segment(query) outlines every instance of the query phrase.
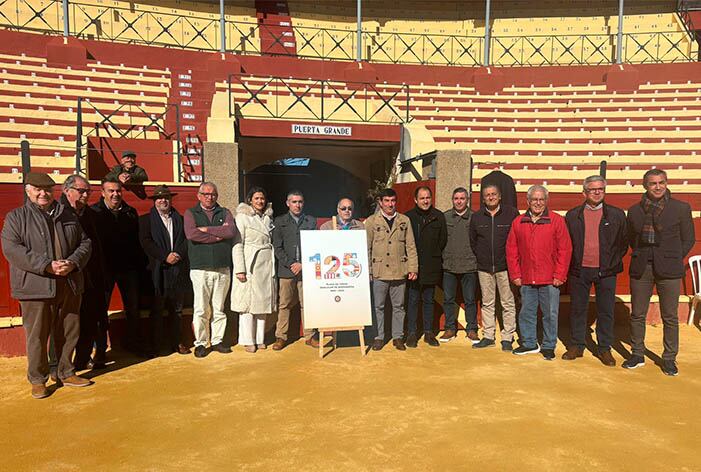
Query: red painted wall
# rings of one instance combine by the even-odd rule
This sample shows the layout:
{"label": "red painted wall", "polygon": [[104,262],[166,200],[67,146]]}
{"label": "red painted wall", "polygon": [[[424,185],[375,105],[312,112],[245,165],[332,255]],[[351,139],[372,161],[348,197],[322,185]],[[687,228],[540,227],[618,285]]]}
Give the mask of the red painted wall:
{"label": "red painted wall", "polygon": [[88,175],[91,180],[101,180],[113,166],[120,163],[120,159],[123,151],[128,150],[137,153],[137,164],[145,169],[149,177],[149,181],[162,182],[170,182],[177,181],[174,171],[173,141],[167,140],[154,140],[99,137],[90,137],[88,153]]}

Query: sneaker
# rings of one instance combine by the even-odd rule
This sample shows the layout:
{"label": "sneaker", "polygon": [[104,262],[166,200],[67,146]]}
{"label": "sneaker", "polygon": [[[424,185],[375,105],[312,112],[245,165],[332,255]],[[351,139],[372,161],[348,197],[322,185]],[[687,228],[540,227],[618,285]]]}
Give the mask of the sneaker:
{"label": "sneaker", "polygon": [[73,387],[86,387],[93,384],[93,382],[89,380],[82,377],[75,375],[73,375],[67,378],[61,380],[64,386]]}
{"label": "sneaker", "polygon": [[433,333],[428,332],[424,334],[424,342],[430,346],[435,347],[441,346],[440,345],[440,344]]}
{"label": "sneaker", "polygon": [[645,361],[643,357],[641,356],[636,355],[632,355],[631,357],[622,363],[622,367],[626,369],[634,369],[639,367],[643,367],[645,365]]}
{"label": "sneaker", "polygon": [[32,386],[31,393],[32,397],[36,399],[40,399],[45,398],[49,396],[49,391],[46,386],[45,384],[33,384]]}
{"label": "sneaker", "polygon": [[677,376],[678,374],[678,369],[676,365],[676,362],[672,360],[663,360],[662,371],[665,375],[672,376]]}
{"label": "sneaker", "polygon": [[255,345],[246,345],[245,347],[245,351],[249,353],[254,353],[258,350],[257,349]]}
{"label": "sneaker", "polygon": [[520,346],[517,348],[512,350],[513,355],[522,355],[539,353],[540,352],[540,348],[537,344],[535,347],[530,348],[522,346]]}
{"label": "sneaker", "polygon": [[412,348],[416,348],[418,345],[418,339],[416,335],[417,334],[411,333],[407,336],[406,343],[406,347]]}
{"label": "sneaker", "polygon": [[512,352],[513,348],[512,347],[512,341],[501,341],[501,347],[502,351],[507,352]]}
{"label": "sneaker", "polygon": [[267,345],[265,344],[258,344],[257,347],[257,349],[261,350],[265,350],[267,349]]}
{"label": "sneaker", "polygon": [[212,346],[210,350],[225,354],[233,352],[232,351],[230,347],[226,346],[222,343],[218,343],[218,344]]}
{"label": "sneaker", "polygon": [[477,333],[478,332],[474,330],[470,330],[467,334],[467,338],[473,343],[471,344],[475,344],[480,341],[480,339]]}
{"label": "sneaker", "polygon": [[205,346],[200,345],[195,348],[194,355],[197,358],[203,358],[207,356],[209,352],[208,351]]}
{"label": "sneaker", "polygon": [[375,339],[373,342],[372,346],[372,350],[375,351],[381,351],[384,345],[384,341],[380,339]]}
{"label": "sneaker", "polygon": [[491,339],[486,338],[482,338],[479,342],[472,344],[472,348],[475,349],[485,348],[490,347],[494,347],[495,345],[495,341]]}
{"label": "sneaker", "polygon": [[454,330],[446,329],[443,334],[439,339],[440,342],[449,342],[456,337],[456,331]]}
{"label": "sneaker", "polygon": [[548,361],[552,361],[555,357],[555,353],[553,349],[543,349],[542,348],[541,353],[544,359]]}

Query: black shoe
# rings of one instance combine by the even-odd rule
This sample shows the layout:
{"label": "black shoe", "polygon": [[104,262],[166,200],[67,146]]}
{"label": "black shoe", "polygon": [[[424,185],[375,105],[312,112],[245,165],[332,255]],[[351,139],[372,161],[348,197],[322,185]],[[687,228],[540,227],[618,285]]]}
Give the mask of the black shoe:
{"label": "black shoe", "polygon": [[209,352],[205,346],[197,346],[195,349],[194,356],[198,358],[203,358],[207,356]]}
{"label": "black shoe", "polygon": [[512,352],[513,348],[512,347],[512,341],[501,341],[501,347],[502,351],[507,352]]}
{"label": "black shoe", "polygon": [[212,346],[210,350],[225,354],[233,352],[232,351],[230,347],[226,346],[222,343],[218,343],[218,344]]}
{"label": "black shoe", "polygon": [[632,355],[631,357],[622,363],[622,367],[626,369],[634,369],[639,367],[643,367],[645,365],[645,361],[643,357],[641,356],[636,355]]}
{"label": "black shoe", "polygon": [[406,349],[405,345],[402,339],[400,338],[396,338],[398,339],[393,339],[393,344],[396,349],[400,351],[405,351]]}
{"label": "black shoe", "polygon": [[406,347],[412,348],[416,348],[418,344],[418,340],[416,334],[412,333],[411,333],[407,336],[406,343]]}
{"label": "black shoe", "polygon": [[663,360],[662,371],[665,375],[672,376],[677,376],[678,374],[678,369],[676,365],[676,362],[672,360]]}
{"label": "black shoe", "polygon": [[424,334],[424,342],[430,346],[435,347],[439,347],[440,345],[439,341],[438,341],[433,333],[427,332],[425,333]]}
{"label": "black shoe", "polygon": [[484,337],[478,342],[471,345],[473,349],[478,349],[490,347],[494,347],[495,345],[495,341],[491,339]]}
{"label": "black shoe", "polygon": [[542,348],[541,353],[544,359],[548,361],[552,361],[555,357],[555,353],[553,349],[543,349]]}
{"label": "black shoe", "polygon": [[384,345],[384,341],[380,339],[375,339],[373,342],[372,346],[372,350],[375,351],[381,351]]}
{"label": "black shoe", "polygon": [[529,348],[528,347],[520,346],[511,352],[515,355],[519,355],[534,354],[540,352],[540,347],[536,345],[535,347]]}

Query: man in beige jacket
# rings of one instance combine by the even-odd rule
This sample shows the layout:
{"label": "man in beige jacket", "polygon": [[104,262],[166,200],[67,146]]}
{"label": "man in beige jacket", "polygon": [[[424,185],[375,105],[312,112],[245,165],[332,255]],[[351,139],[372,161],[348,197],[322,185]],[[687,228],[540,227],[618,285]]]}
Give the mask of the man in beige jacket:
{"label": "man in beige jacket", "polygon": [[404,333],[403,327],[406,314],[404,305],[406,280],[417,280],[418,261],[413,231],[408,217],[396,211],[397,193],[391,189],[384,189],[379,196],[380,210],[365,221],[367,236],[374,303],[375,324],[377,333],[371,349],[378,351],[383,348],[385,335],[384,324],[385,302],[388,292],[392,306],[392,337],[395,348],[402,351],[406,349],[403,339]]}

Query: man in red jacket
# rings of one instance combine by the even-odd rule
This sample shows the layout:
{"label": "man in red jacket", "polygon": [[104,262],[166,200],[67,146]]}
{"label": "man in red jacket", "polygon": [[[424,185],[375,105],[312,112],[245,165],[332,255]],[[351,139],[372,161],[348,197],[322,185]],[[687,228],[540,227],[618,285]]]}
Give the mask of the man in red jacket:
{"label": "man in red jacket", "polygon": [[[520,288],[522,306],[519,314],[520,346],[512,352],[517,355],[521,355],[541,352],[546,361],[554,359],[557,340],[560,286],[566,281],[572,250],[571,242],[564,218],[548,209],[548,191],[544,186],[534,185],[527,190],[528,211],[513,221],[507,241],[506,252],[509,276],[513,283]],[[542,348],[538,345],[536,332],[537,322],[537,312],[539,305],[543,314],[543,339]]]}

